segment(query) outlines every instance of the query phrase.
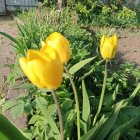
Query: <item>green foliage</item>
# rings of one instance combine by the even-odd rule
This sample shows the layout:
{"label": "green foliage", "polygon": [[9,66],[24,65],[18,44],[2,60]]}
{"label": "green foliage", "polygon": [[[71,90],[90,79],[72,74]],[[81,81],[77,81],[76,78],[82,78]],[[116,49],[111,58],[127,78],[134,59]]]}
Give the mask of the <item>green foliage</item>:
{"label": "green foliage", "polygon": [[0,139],[3,140],[10,140],[14,139],[15,140],[20,140],[18,139],[23,140],[30,140],[28,138],[24,136],[23,132],[22,132],[17,128],[15,128],[17,127],[13,125],[6,117],[1,114],[0,115]]}
{"label": "green foliage", "polygon": [[82,87],[83,101],[82,106],[83,104],[82,109],[82,115],[83,125],[83,129],[84,133],[87,133],[88,129],[89,130],[91,123],[91,115],[90,108],[90,104],[87,92],[84,81],[82,81]]}
{"label": "green foliage", "polygon": [[[129,8],[132,7],[131,4],[131,3],[135,3],[134,2],[122,0],[106,0],[102,2],[98,0],[89,0],[85,1],[81,0],[77,1],[78,0],[70,0],[66,1],[63,1],[63,7],[69,7],[73,9],[77,12],[80,19],[84,24],[90,24],[93,26],[102,26],[123,27],[134,27],[139,26],[139,11],[137,10],[134,9],[136,8]],[[44,5],[48,7],[51,6],[56,8],[57,3],[58,2],[54,0],[52,1],[48,1],[48,0],[44,2]],[[127,7],[125,6],[128,5]],[[139,9],[138,7],[137,9]]]}
{"label": "green foliage", "polygon": [[[57,111],[49,90],[45,89],[39,89],[29,82],[20,69],[18,62],[19,57],[26,55],[27,49],[35,49],[37,50],[41,47],[40,42],[45,39],[48,35],[54,31],[61,32],[70,42],[71,46],[71,58],[67,65],[74,81],[77,89],[80,105],[81,121],[80,119],[81,127],[81,140],[100,139],[105,139],[110,138],[110,140],[114,139],[116,140],[120,138],[125,139],[129,136],[140,138],[139,133],[139,125],[135,125],[140,121],[139,116],[139,102],[140,86],[139,82],[140,78],[140,70],[136,68],[133,64],[127,63],[120,65],[120,67],[117,71],[113,70],[115,62],[112,63],[112,68],[110,65],[108,71],[109,75],[107,79],[107,83],[103,107],[97,119],[97,122],[93,127],[92,122],[96,113],[101,90],[104,70],[104,63],[101,59],[98,53],[99,39],[102,34],[92,34],[81,27],[78,15],[79,13],[84,13],[87,18],[97,8],[101,9],[102,12],[96,11],[98,16],[98,25],[110,25],[106,20],[115,14],[116,7],[112,8],[107,5],[101,7],[97,3],[97,1],[88,0],[87,3],[89,7],[86,5],[85,8],[79,8],[78,14],[74,10],[64,9],[60,14],[54,9],[41,8],[20,14],[19,17],[22,23],[18,23],[19,35],[17,39],[15,39],[1,32],[0,33],[11,39],[14,43],[16,55],[16,63],[10,65],[11,72],[8,78],[9,85],[17,89],[23,89],[20,96],[14,101],[6,101],[2,106],[2,111],[4,112],[9,109],[12,109],[13,118],[19,116],[24,112],[29,116],[28,128],[28,132],[30,135],[30,139],[34,139],[38,140],[43,139],[59,139],[59,127]],[[76,114],[75,103],[72,89],[67,76],[64,72],[63,84],[57,91],[62,110],[64,124],[65,136],[66,139],[77,139],[76,134]],[[121,15],[120,18],[131,20],[131,16],[135,18],[135,14],[125,7],[122,11],[116,11]],[[84,1],[80,1],[76,6],[82,7],[85,5]],[[91,2],[95,6],[90,7]],[[23,91],[27,92],[24,96]],[[118,18],[118,14],[116,14],[116,19]],[[18,83],[19,78],[21,83]],[[95,17],[95,23],[97,22]],[[121,26],[123,24],[119,22]],[[129,131],[127,128],[128,124]]]}

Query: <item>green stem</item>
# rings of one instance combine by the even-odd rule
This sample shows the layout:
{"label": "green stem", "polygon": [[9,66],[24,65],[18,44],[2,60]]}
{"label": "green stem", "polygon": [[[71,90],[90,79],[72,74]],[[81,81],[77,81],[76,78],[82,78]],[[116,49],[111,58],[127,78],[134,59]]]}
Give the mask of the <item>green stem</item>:
{"label": "green stem", "polygon": [[108,61],[106,59],[105,67],[105,71],[104,76],[103,85],[100,98],[98,109],[93,121],[93,125],[95,125],[96,122],[99,114],[100,113],[103,102],[105,91],[106,84],[107,76],[107,65]]}
{"label": "green stem", "polygon": [[59,120],[60,130],[61,136],[61,140],[64,140],[64,131],[63,124],[62,113],[58,100],[58,98],[54,90],[50,91],[52,92],[52,95],[55,103],[57,107],[57,109]]}
{"label": "green stem", "polygon": [[78,140],[80,140],[80,113],[79,104],[77,91],[74,83],[71,77],[71,75],[66,67],[66,65],[64,68],[68,76],[72,86],[75,98],[76,105],[77,117],[77,130],[78,136]]}

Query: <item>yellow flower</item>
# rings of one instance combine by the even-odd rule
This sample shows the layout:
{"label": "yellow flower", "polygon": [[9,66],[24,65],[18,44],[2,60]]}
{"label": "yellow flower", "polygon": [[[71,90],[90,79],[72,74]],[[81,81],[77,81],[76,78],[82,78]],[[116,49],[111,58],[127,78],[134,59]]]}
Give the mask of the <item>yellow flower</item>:
{"label": "yellow flower", "polygon": [[60,60],[60,59],[56,53],[56,52],[52,50],[51,53],[44,54],[44,53],[39,51],[33,50],[28,50],[27,55],[27,57],[23,57],[19,59],[19,62],[22,69],[25,74],[33,84],[40,88],[56,89],[61,85],[63,72],[63,65]]}
{"label": "yellow flower", "polygon": [[47,37],[45,42],[41,42],[42,46],[41,50],[39,51],[48,52],[52,50],[50,49],[54,49],[57,53],[59,55],[60,59],[63,64],[68,62],[68,61],[70,58],[70,52],[69,41],[61,34],[57,32],[54,32]]}
{"label": "yellow flower", "polygon": [[117,50],[118,39],[116,35],[114,35],[111,37],[106,37],[104,34],[101,39],[100,46],[100,52],[104,60],[109,60],[113,58],[114,58],[115,55]]}

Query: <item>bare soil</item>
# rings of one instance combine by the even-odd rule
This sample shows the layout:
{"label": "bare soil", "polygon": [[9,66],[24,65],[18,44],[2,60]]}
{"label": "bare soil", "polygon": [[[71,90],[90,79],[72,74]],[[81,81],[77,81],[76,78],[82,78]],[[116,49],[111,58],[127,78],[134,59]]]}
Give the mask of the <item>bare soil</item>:
{"label": "bare soil", "polygon": [[118,52],[116,56],[117,60],[121,62],[119,63],[122,63],[126,61],[129,61],[133,63],[137,66],[140,67],[140,30],[138,29],[133,30],[129,29],[124,29],[126,30],[119,30],[117,31],[119,36],[118,47]]}
{"label": "bare soil", "polygon": [[[140,30],[131,30],[129,29],[121,30],[122,29],[118,30],[117,31],[119,38],[118,52],[116,56],[116,60],[120,62],[118,63],[122,63],[125,61],[129,61],[135,63],[139,68],[140,64]],[[0,89],[4,94],[6,99],[14,99],[19,95],[17,91],[9,89],[8,85],[6,84],[6,80],[7,76],[11,69],[3,67],[4,64],[11,63],[11,60],[14,59],[12,52],[11,41],[1,35],[0,36]],[[15,37],[18,35],[18,30],[16,24],[16,22],[10,17],[0,17],[0,31],[5,32]],[[21,128],[26,128],[27,117],[24,115],[16,119],[13,119],[10,113],[11,112],[6,113],[6,114],[11,121],[16,125]]]}
{"label": "bare soil", "polygon": [[[14,62],[14,54],[12,52],[12,42],[8,39],[1,35],[0,36],[0,94],[3,94],[6,100],[12,99],[16,99],[17,96],[18,98],[19,93],[20,92],[16,90],[12,90],[6,82],[7,78],[8,73],[9,75],[10,69],[8,67],[4,67],[5,64],[10,64],[8,63]],[[14,37],[16,37],[18,33],[18,28],[17,30],[16,22],[10,17],[1,17],[0,15],[0,31],[4,32]],[[26,115],[22,115],[21,117],[15,118],[17,119],[12,118],[11,112],[9,111],[8,110],[5,114],[15,125],[22,129],[26,128],[27,124],[26,125],[27,119]]]}

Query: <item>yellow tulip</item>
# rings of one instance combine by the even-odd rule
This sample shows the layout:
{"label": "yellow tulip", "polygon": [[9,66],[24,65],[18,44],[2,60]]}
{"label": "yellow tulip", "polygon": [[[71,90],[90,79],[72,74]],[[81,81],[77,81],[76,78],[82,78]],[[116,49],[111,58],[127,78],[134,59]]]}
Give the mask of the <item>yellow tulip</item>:
{"label": "yellow tulip", "polygon": [[27,57],[23,57],[19,59],[19,63],[22,69],[25,74],[33,84],[40,88],[56,89],[61,85],[63,72],[63,65],[60,60],[60,59],[56,53],[57,52],[53,51],[52,52],[47,54],[39,51],[33,50],[28,50],[27,55]]}
{"label": "yellow tulip", "polygon": [[45,52],[51,51],[51,49],[54,49],[57,53],[59,55],[60,59],[63,64],[68,62],[68,61],[70,58],[70,52],[69,41],[61,34],[57,32],[53,32],[53,33],[49,35],[46,39],[46,41],[41,43],[42,44],[42,48],[39,50]]}
{"label": "yellow tulip", "polygon": [[114,35],[111,37],[107,37],[104,35],[103,35],[100,42],[100,52],[104,60],[109,60],[113,58],[114,58],[115,55],[117,50],[118,39],[116,35]]}

